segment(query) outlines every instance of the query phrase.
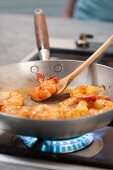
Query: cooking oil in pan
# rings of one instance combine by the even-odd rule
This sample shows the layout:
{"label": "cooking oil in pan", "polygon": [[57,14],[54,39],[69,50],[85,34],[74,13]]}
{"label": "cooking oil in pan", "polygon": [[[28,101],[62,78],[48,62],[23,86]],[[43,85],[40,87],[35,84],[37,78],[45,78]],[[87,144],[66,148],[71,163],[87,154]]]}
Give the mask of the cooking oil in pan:
{"label": "cooking oil in pan", "polygon": [[63,93],[56,96],[53,96],[50,98],[40,102],[36,102],[31,99],[30,94],[31,92],[34,87],[27,87],[29,88],[25,88],[17,89],[16,92],[20,93],[24,98],[25,105],[28,106],[34,106],[38,104],[36,103],[40,104],[39,103],[43,104],[41,103],[46,104],[55,105],[59,103],[61,101],[69,97],[69,93],[70,89],[68,89]]}

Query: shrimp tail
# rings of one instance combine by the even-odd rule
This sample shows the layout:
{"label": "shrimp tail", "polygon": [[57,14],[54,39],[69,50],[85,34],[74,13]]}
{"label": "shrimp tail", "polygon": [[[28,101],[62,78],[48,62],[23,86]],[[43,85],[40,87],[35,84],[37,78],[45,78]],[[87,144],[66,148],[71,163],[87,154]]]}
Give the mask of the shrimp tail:
{"label": "shrimp tail", "polygon": [[41,85],[43,83],[45,79],[45,75],[42,73],[37,73],[37,80]]}

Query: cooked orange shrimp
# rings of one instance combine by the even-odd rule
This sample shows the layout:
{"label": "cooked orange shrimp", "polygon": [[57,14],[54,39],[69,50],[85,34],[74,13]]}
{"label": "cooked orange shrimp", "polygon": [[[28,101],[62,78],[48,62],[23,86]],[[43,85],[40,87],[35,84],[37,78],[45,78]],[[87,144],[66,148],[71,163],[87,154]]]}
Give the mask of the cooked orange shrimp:
{"label": "cooked orange shrimp", "polygon": [[31,112],[30,116],[31,118],[40,119],[51,120],[51,119],[55,120],[67,118],[71,118],[71,113],[70,115],[71,110],[69,108],[63,109],[59,107],[61,106],[54,106],[50,107],[52,106],[45,104],[40,104],[31,108]]}
{"label": "cooked orange shrimp", "polygon": [[6,104],[12,104],[20,106],[24,105],[24,99],[22,95],[20,93],[12,91],[1,91],[0,94],[0,105],[1,107]]}
{"label": "cooked orange shrimp", "polygon": [[9,105],[8,103],[4,105],[3,106],[1,110],[1,111],[9,114],[18,115],[20,110],[21,106],[15,105],[10,103]]}
{"label": "cooked orange shrimp", "polygon": [[[99,113],[101,113],[107,111],[111,109],[113,109],[113,102],[106,98],[106,95],[105,98],[97,98],[97,100],[96,101],[91,103],[90,101],[88,104],[89,112],[91,115],[95,115]],[[98,97],[100,97],[99,95]]]}
{"label": "cooked orange shrimp", "polygon": [[32,118],[45,119],[46,119],[47,112],[50,107],[49,105],[45,104],[41,104],[31,107],[30,114],[31,119]]}
{"label": "cooked orange shrimp", "polygon": [[[92,115],[99,113],[99,108],[100,110],[100,112],[106,111],[110,109],[111,108],[113,108],[113,102],[110,101],[110,97],[108,96],[91,95],[84,94],[82,95],[79,94],[78,96],[74,96],[70,97],[59,103],[59,106],[64,109],[69,107],[75,107],[74,108],[72,112],[72,108],[71,109],[71,116],[72,118],[77,117],[90,115],[91,113],[91,115],[94,114]],[[102,102],[99,102],[100,101]]]}
{"label": "cooked orange shrimp", "polygon": [[38,86],[34,88],[33,89],[31,93],[31,98],[35,101],[41,101],[50,97],[55,93],[57,89],[56,85],[58,81],[57,77],[49,77],[49,79],[45,80],[45,78],[44,74],[39,74],[41,73],[37,74],[37,78],[39,82],[39,86]]}
{"label": "cooked orange shrimp", "polygon": [[56,119],[56,121],[59,117],[60,118],[58,106],[55,106],[51,107],[50,105],[46,104],[41,104],[31,107],[30,112],[30,118],[41,119],[46,119],[44,120],[52,119]]}
{"label": "cooked orange shrimp", "polygon": [[65,119],[69,119],[73,117],[73,118],[75,117],[79,117],[81,116],[79,112],[77,113],[76,113],[74,108],[70,107],[63,108],[59,106],[55,106],[51,107],[49,105],[43,104],[42,105],[38,105],[31,108],[31,112],[30,117],[33,118],[38,119],[53,120]]}
{"label": "cooked orange shrimp", "polygon": [[16,105],[9,103],[8,103],[4,105],[3,106],[1,110],[3,112],[10,114],[19,116],[24,117],[30,117],[30,110],[31,108],[27,106],[22,106]]}
{"label": "cooked orange shrimp", "polygon": [[98,99],[100,100],[96,100],[94,104],[96,109],[98,109],[109,108],[109,109],[113,108],[113,102],[109,101],[110,100]]}
{"label": "cooked orange shrimp", "polygon": [[78,104],[78,102],[82,100],[82,101],[93,102],[97,100],[97,99],[101,99],[110,100],[110,97],[108,96],[103,96],[91,95],[83,94],[83,95],[68,97],[70,98],[66,99],[59,103],[60,106],[63,107],[74,106],[72,105]]}
{"label": "cooked orange shrimp", "polygon": [[24,117],[30,117],[31,111],[31,107],[26,106],[22,106],[20,110],[19,109],[19,114],[17,115]]}
{"label": "cooked orange shrimp", "polygon": [[113,109],[113,102],[108,100],[98,99],[100,100],[96,100],[93,104],[93,107],[89,109],[90,114],[92,115],[96,115],[103,112]]}
{"label": "cooked orange shrimp", "polygon": [[[94,86],[90,86],[86,85],[87,86],[80,86],[74,89],[70,90],[71,95],[72,96],[62,101],[56,105],[45,104],[41,104],[41,103],[34,106],[28,107],[30,106],[24,106],[24,99],[22,95],[16,92],[12,91],[4,91],[0,92],[0,111],[8,113],[12,115],[36,119],[51,120],[68,119],[82,117],[82,116],[95,115],[99,113],[113,109],[113,103],[110,98],[110,97],[105,94],[107,94],[105,88],[103,87]],[[31,97],[35,97],[32,99],[38,101],[43,100],[50,95],[54,94],[54,92],[56,89],[56,82],[58,81],[56,77],[51,77],[45,81],[44,80],[44,75],[40,74],[36,75],[39,79],[39,86],[33,89]]]}
{"label": "cooked orange shrimp", "polygon": [[81,116],[85,116],[89,115],[89,111],[87,102],[85,101],[80,101],[77,105],[75,109],[75,110],[72,115],[74,117],[78,112],[80,115]]}
{"label": "cooked orange shrimp", "polygon": [[70,95],[71,96],[80,96],[84,94],[91,95],[107,95],[107,94],[106,90],[104,86],[96,86],[86,85],[82,85],[84,86],[80,86],[75,88],[71,90]]}

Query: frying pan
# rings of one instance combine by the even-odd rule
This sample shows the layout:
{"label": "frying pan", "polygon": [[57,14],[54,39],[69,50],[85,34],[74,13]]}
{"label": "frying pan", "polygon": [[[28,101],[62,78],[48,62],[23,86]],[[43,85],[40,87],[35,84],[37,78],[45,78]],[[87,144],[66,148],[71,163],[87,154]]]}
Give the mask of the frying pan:
{"label": "frying pan", "polygon": [[[88,132],[101,128],[109,124],[113,119],[113,110],[109,110],[111,111],[106,112],[96,115],[83,117],[79,118],[63,120],[42,120],[26,118],[23,118],[1,112],[0,115],[0,130],[20,135],[35,136],[40,138],[53,139],[70,138],[81,135]],[[0,67],[0,90],[14,90],[28,87],[37,86],[36,73],[39,72],[44,73],[46,76],[55,75],[60,79],[72,72],[76,68],[82,63],[82,61],[68,60],[64,60],[50,61],[44,60],[46,61],[36,61],[21,63],[6,65]],[[73,87],[86,84],[93,85],[105,85],[108,91],[108,96],[109,94],[113,100],[113,69],[109,67],[102,65],[97,64],[93,64],[86,68],[80,75],[76,77],[70,85],[70,87]],[[35,22],[38,20],[39,24],[35,23],[36,34],[39,49],[41,58],[48,59],[49,55],[48,50],[49,46],[47,38],[47,30],[45,26],[44,27],[45,22],[44,17],[42,12],[38,12],[39,15],[35,15]],[[39,25],[40,22],[43,23],[41,27]]]}

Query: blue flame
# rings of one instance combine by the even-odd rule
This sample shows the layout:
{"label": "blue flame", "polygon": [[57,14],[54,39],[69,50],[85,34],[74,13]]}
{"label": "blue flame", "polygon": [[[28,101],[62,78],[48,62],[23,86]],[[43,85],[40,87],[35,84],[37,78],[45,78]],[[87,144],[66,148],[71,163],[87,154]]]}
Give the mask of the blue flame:
{"label": "blue flame", "polygon": [[39,138],[26,136],[18,135],[17,135],[27,147],[31,148],[36,142],[38,139]]}
{"label": "blue flame", "polygon": [[[89,145],[93,141],[94,137],[94,134],[92,133],[88,133],[86,134],[85,134],[79,137],[69,139],[59,140],[43,140],[42,143],[41,148],[40,148],[42,152],[60,153],[67,153],[81,150],[82,149]],[[39,138],[26,136],[17,135],[27,147],[32,148],[33,145],[35,144],[38,139]]]}

